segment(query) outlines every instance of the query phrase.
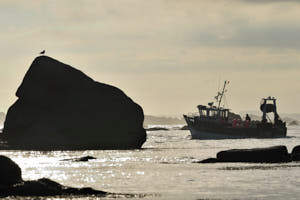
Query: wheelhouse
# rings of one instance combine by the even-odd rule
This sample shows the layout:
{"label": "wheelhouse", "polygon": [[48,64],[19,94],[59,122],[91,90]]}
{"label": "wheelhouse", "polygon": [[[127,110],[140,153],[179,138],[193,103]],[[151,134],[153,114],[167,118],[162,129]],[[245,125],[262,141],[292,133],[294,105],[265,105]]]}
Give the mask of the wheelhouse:
{"label": "wheelhouse", "polygon": [[229,115],[229,109],[221,108],[223,107],[218,108],[215,106],[210,106],[198,105],[197,107],[199,112],[200,118],[218,119],[222,119],[228,121]]}

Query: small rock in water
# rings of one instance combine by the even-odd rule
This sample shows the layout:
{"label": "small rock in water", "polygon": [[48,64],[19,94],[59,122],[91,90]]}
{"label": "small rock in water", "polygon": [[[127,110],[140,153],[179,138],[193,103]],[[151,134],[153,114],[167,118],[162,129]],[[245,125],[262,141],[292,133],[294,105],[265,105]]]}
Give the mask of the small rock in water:
{"label": "small rock in water", "polygon": [[148,131],[156,131],[165,130],[165,131],[169,130],[169,129],[162,127],[154,127],[146,129]]}
{"label": "small rock in water", "polygon": [[295,146],[292,151],[291,156],[293,161],[300,161],[300,145],[296,146]]}
{"label": "small rock in water", "polygon": [[70,161],[79,162],[83,162],[95,159],[97,159],[97,158],[90,156],[86,156],[78,158],[64,159],[60,161]]}
{"label": "small rock in water", "polygon": [[90,156],[84,156],[86,157],[82,157],[76,160],[77,161],[87,161],[92,160],[97,158]]}

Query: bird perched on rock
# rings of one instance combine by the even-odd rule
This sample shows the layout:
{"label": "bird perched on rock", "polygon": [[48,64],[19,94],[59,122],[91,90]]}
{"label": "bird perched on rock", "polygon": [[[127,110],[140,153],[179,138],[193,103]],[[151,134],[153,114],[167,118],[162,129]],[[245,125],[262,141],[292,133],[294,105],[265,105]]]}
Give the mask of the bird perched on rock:
{"label": "bird perched on rock", "polygon": [[45,54],[45,50],[44,50],[40,52],[41,55]]}

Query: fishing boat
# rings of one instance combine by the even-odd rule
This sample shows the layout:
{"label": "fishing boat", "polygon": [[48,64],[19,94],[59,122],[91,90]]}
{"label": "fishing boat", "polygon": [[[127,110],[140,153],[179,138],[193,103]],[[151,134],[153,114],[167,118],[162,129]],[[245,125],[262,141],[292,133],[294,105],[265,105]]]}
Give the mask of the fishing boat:
{"label": "fishing boat", "polygon": [[[253,121],[247,113],[245,120],[242,120],[241,117],[230,112],[230,109],[221,106],[221,103],[224,97],[226,91],[226,87],[229,82],[225,81],[222,91],[217,93],[219,94],[215,97],[217,105],[215,107],[213,102],[211,102],[206,105],[198,105],[197,107],[199,112],[196,114],[183,115],[186,122],[191,133],[191,139],[229,139],[252,138],[273,138],[286,137],[287,133],[286,123],[281,120],[277,112],[276,102],[276,98],[270,96],[262,99],[260,105],[260,109],[262,112],[262,117],[261,121]],[[272,112],[274,117],[272,121],[268,114]]]}

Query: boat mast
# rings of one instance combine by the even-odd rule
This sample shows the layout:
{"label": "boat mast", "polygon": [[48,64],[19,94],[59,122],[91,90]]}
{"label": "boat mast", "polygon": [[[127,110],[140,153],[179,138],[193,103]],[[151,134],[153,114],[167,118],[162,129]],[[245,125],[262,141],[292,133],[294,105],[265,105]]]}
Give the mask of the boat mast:
{"label": "boat mast", "polygon": [[225,92],[225,89],[227,82],[225,79],[223,89],[221,94],[219,95],[221,95],[220,98],[219,102],[218,103],[218,110],[220,107],[220,103],[221,105],[222,98]]}

